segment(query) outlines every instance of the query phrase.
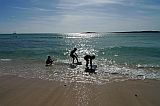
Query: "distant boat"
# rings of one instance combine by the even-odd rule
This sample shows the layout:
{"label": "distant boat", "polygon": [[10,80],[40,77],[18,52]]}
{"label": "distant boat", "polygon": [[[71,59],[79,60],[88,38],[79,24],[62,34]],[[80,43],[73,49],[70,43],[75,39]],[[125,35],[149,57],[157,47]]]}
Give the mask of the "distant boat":
{"label": "distant boat", "polygon": [[11,34],[16,35],[17,34],[16,31],[12,31],[14,32]]}
{"label": "distant boat", "polygon": [[14,38],[18,38],[18,36],[16,32],[12,33],[12,34]]}
{"label": "distant boat", "polygon": [[82,32],[82,35],[84,33],[85,34],[89,34],[96,33],[98,32]]}
{"label": "distant boat", "polygon": [[18,33],[14,32],[15,33],[11,33],[15,35]]}

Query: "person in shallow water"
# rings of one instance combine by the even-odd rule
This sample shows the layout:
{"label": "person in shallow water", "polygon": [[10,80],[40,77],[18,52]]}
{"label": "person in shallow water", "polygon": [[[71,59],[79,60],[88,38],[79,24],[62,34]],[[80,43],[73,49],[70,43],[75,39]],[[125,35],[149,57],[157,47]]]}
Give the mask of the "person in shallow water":
{"label": "person in shallow water", "polygon": [[86,60],[86,69],[89,69],[88,65],[90,61],[90,69],[92,69],[92,60],[95,59],[95,55],[90,56],[92,55],[87,55],[83,58]]}
{"label": "person in shallow water", "polygon": [[70,52],[70,56],[71,56],[73,60],[72,62],[74,65],[74,61],[76,58],[77,62],[78,63],[79,63],[78,59],[78,55],[76,53],[77,48],[75,48]]}
{"label": "person in shallow water", "polygon": [[48,66],[52,65],[53,61],[49,55],[46,61],[46,66]]}

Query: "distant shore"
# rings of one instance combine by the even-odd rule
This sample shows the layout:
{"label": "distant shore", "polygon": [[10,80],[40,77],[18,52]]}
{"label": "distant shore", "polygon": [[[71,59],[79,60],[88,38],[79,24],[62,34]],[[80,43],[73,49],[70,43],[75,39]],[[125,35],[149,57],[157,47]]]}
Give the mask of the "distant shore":
{"label": "distant shore", "polygon": [[[112,33],[160,33],[160,31],[122,31],[118,32],[114,31],[116,32],[109,32]],[[82,32],[82,34],[91,34],[98,33],[100,32]],[[106,33],[108,33],[107,31]]]}
{"label": "distant shore", "polygon": [[[114,31],[112,32],[101,32],[104,33],[160,33],[160,31]],[[37,35],[42,34],[52,34],[54,33],[55,35],[54,31],[53,33],[52,32],[48,33],[43,33],[45,32],[39,33],[41,32],[30,33],[24,32],[26,33],[20,33],[16,32],[18,33],[0,33],[1,36],[1,34],[6,35],[27,35],[25,34],[29,35],[28,34],[30,35],[35,34],[33,35],[39,34]],[[96,32],[92,31],[94,32],[90,31],[92,32],[79,32],[82,34],[91,34],[102,33],[100,32]],[[56,33],[58,34],[57,31]],[[70,33],[72,33],[71,31]]]}
{"label": "distant shore", "polygon": [[125,31],[127,32],[123,31],[125,32],[121,31],[123,32],[112,32],[115,33],[160,33],[160,31]]}

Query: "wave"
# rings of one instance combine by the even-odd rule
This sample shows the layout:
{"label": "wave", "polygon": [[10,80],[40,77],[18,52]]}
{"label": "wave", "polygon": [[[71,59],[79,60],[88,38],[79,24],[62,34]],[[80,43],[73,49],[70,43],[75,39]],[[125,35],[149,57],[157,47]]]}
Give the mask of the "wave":
{"label": "wave", "polygon": [[141,65],[139,64],[138,63],[137,68],[142,69],[160,69],[160,66],[158,65],[148,65],[150,64],[146,65]]}
{"label": "wave", "polygon": [[132,52],[138,52],[136,51],[143,52],[149,52],[156,53],[160,53],[160,48],[156,47],[134,47],[120,46],[115,46],[113,47],[109,47],[101,49],[103,50],[107,50],[105,51],[110,50],[115,51],[113,50],[118,51]]}
{"label": "wave", "polygon": [[0,59],[2,61],[11,61],[13,59]]}
{"label": "wave", "polygon": [[91,83],[102,84],[114,81],[122,81],[130,79],[142,79],[142,80],[146,78],[153,79],[160,79],[160,71],[152,71],[140,69],[131,68],[115,65],[110,65],[102,63],[101,64],[95,63],[93,63],[98,65],[97,69],[95,70],[96,74],[90,74],[84,71],[85,69],[85,64],[86,63],[82,62],[82,65],[79,65],[74,68],[73,69],[70,65],[71,61],[65,60],[61,60],[54,61],[54,63],[53,65],[49,67],[45,67],[45,61],[31,60],[14,60],[14,62],[8,62],[0,63],[0,66],[4,68],[1,70],[0,71],[1,74],[14,74],[22,77],[29,78],[37,78],[49,80],[55,80],[67,82],[78,82]]}
{"label": "wave", "polygon": [[123,46],[119,47],[110,47],[104,48],[99,50],[98,55],[102,57],[102,58],[106,57],[106,58],[115,60],[116,61],[122,62],[125,63],[123,62],[133,63],[137,65],[138,64],[154,64],[154,63],[158,65],[160,65],[160,48],[156,47],[126,47]]}

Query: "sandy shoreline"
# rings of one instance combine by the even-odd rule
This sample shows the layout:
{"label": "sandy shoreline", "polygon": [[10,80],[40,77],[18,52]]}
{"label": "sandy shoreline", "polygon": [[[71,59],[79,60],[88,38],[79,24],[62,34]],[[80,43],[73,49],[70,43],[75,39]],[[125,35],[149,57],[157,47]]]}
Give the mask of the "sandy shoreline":
{"label": "sandy shoreline", "polygon": [[20,78],[16,76],[6,75],[8,76],[1,76],[0,79],[0,106],[160,106],[160,100],[159,102],[160,94],[160,81],[154,80],[130,80],[122,82],[115,82],[109,83],[102,85],[83,83],[71,82],[73,83],[67,83],[55,81],[51,81],[35,79],[30,79]]}

